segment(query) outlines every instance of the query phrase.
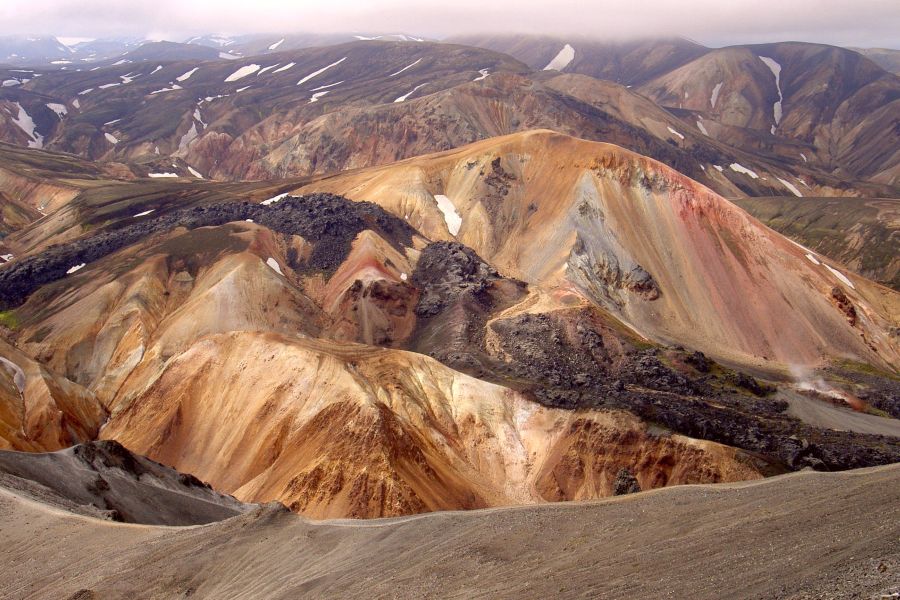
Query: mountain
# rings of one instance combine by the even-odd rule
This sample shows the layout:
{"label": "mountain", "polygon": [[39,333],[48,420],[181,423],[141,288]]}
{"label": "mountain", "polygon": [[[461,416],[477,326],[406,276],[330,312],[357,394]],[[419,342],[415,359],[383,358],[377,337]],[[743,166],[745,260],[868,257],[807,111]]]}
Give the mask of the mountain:
{"label": "mountain", "polygon": [[825,169],[842,176],[863,178],[893,186],[897,182],[898,158],[896,146],[892,141],[900,124],[900,79],[854,52],[835,47],[796,43],[781,43],[714,50],[675,70],[642,84],[639,91],[662,106],[686,111],[714,137],[741,148],[766,146],[786,160],[819,163]]}
{"label": "mountain", "polygon": [[10,65],[23,66],[57,64],[61,65],[74,63],[74,51],[54,37],[50,36],[0,36],[0,63]]}
{"label": "mountain", "polygon": [[352,33],[284,33],[280,34],[257,34],[236,36],[214,35],[194,36],[185,43],[205,46],[227,52],[233,55],[248,57],[316,47],[323,47],[359,41],[402,42],[422,42],[426,40],[422,37],[404,34]]}
{"label": "mountain", "polygon": [[[586,75],[634,86],[634,90],[682,118],[685,127],[749,153],[767,156],[786,167],[813,167],[845,179],[863,179],[888,186],[896,193],[898,160],[896,148],[900,92],[900,79],[854,51],[831,46],[793,42],[709,49],[684,39],[669,39],[606,43],[593,40],[538,36],[465,36],[453,41],[505,52],[538,69],[552,66],[555,70]],[[798,195],[813,195],[804,186],[805,177],[787,178],[786,186]],[[849,195],[839,184],[826,195]]]}
{"label": "mountain", "polygon": [[149,61],[184,61],[188,60],[203,61],[216,60],[222,58],[219,51],[207,47],[166,41],[147,42],[121,55],[118,62],[125,64]]}
{"label": "mountain", "polygon": [[900,290],[900,234],[897,229],[900,222],[900,199],[812,198],[783,198],[750,198],[734,200],[737,204],[773,229],[871,279],[896,290]]}
{"label": "mountain", "polygon": [[665,74],[705,54],[709,49],[695,42],[682,38],[643,39],[628,41],[604,41],[582,36],[564,37],[528,35],[465,35],[448,38],[449,42],[484,48],[508,54],[524,62],[534,69],[544,69],[585,75],[631,87],[644,83],[655,77]]}
{"label": "mountain", "polygon": [[[880,287],[848,278],[837,264],[832,265],[768,230],[728,202],[663,165],[615,147],[540,131],[494,139],[456,150],[373,169],[351,172],[315,182],[300,191],[328,191],[383,204],[393,214],[409,216],[410,222],[431,239],[447,238],[450,233],[506,274],[543,287],[577,294],[601,305],[644,335],[671,343],[677,340],[722,358],[746,362],[767,361],[814,364],[825,356],[850,356],[887,365],[897,362],[897,349],[886,334],[895,318],[899,297]],[[866,332],[867,324],[851,324],[829,297],[836,285],[865,305],[874,328]],[[466,215],[457,233],[448,230],[433,199],[439,194],[448,197],[458,214]]]}
{"label": "mountain", "polygon": [[43,454],[0,451],[0,485],[21,497],[28,497],[88,516],[123,522],[171,526],[198,525],[226,519],[254,508],[214,491],[191,475],[182,474],[160,464],[133,454],[116,442],[102,441],[78,445],[56,452]]}
{"label": "mountain", "polygon": [[[134,452],[200,478],[245,502],[282,501],[296,512],[315,517],[379,517],[432,511],[603,497],[614,493],[619,472],[627,468],[643,490],[677,484],[750,479],[805,467],[840,469],[894,462],[900,454],[895,387],[897,294],[779,236],[724,199],[665,165],[615,146],[537,131],[486,140],[455,150],[379,167],[299,180],[229,183],[171,178],[102,179],[4,241],[15,257],[0,269],[0,304],[9,341],[6,410],[15,416],[32,402],[17,393],[16,373],[32,362],[78,391],[95,413],[73,412],[65,428],[43,420],[19,440],[17,420],[9,427],[8,444],[31,444],[40,431],[84,431],[67,443],[114,438]],[[826,397],[859,410],[825,404]]]}
{"label": "mountain", "polygon": [[848,48],[851,50],[858,52],[877,64],[882,68],[896,75],[900,75],[900,50],[879,48]]}
{"label": "mountain", "polygon": [[[362,523],[349,521],[310,522],[271,505],[205,527],[175,528],[125,525],[77,517],[24,499],[0,487],[0,526],[4,531],[9,561],[18,567],[0,572],[0,586],[21,598],[231,597],[310,598],[336,595],[345,598],[442,596],[457,599],[485,594],[495,598],[596,596],[613,599],[665,596],[704,599],[744,596],[775,598],[889,597],[897,588],[893,568],[900,515],[896,498],[900,469],[893,466],[848,473],[800,473],[749,484],[681,487],[597,502],[426,515]],[[72,552],[72,540],[77,538],[79,552]],[[28,560],[39,552],[42,560]]]}
{"label": "mountain", "polygon": [[768,196],[789,193],[890,195],[889,186],[841,177],[795,158],[788,164],[767,150],[752,147],[748,152],[711,138],[675,115],[622,86],[581,75],[535,72],[505,55],[452,44],[367,41],[235,61],[130,63],[80,72],[47,72],[32,80],[0,91],[0,130],[9,142],[76,153],[92,159],[161,164],[156,172],[190,173],[219,179],[280,178],[369,166],[454,147],[490,137],[537,128],[549,128],[571,135],[615,143],[657,159],[728,196]]}

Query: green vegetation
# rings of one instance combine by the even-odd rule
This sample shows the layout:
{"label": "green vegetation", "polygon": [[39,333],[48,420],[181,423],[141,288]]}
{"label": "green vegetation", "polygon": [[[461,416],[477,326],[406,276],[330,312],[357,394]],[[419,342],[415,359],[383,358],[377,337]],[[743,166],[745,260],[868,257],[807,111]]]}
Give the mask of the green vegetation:
{"label": "green vegetation", "polygon": [[13,310],[7,311],[0,311],[0,326],[4,326],[10,329],[15,329],[19,326],[19,321],[17,316]]}

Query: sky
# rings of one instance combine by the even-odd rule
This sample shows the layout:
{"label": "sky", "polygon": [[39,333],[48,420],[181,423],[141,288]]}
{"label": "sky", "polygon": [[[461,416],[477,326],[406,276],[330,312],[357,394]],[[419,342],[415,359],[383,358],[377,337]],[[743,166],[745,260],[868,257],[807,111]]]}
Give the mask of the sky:
{"label": "sky", "polygon": [[212,32],[229,34],[299,32],[407,33],[436,39],[463,33],[542,33],[558,35],[588,35],[605,39],[680,35],[712,46],[775,41],[798,40],[848,46],[900,48],[900,0],[402,0],[241,0],[0,0],[0,34],[47,34],[72,37],[137,36],[180,41],[192,35]]}

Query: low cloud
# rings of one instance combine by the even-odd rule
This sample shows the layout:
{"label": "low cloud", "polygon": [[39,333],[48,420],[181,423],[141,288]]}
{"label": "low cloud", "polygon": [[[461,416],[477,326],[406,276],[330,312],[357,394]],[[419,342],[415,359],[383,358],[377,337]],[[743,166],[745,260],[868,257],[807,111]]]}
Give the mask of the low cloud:
{"label": "low cloud", "polygon": [[376,1],[350,0],[310,1],[260,0],[234,2],[227,0],[141,0],[125,2],[116,0],[4,0],[0,6],[0,34],[50,34],[70,36],[153,35],[177,40],[196,33],[327,32],[405,32],[440,38],[456,34],[492,32],[522,32],[619,38],[682,35],[710,45],[788,40],[799,40],[848,45],[900,47],[900,3],[896,0],[642,0],[629,2],[605,0],[557,0],[553,2],[529,0],[456,0],[452,2],[428,0],[386,0]]}

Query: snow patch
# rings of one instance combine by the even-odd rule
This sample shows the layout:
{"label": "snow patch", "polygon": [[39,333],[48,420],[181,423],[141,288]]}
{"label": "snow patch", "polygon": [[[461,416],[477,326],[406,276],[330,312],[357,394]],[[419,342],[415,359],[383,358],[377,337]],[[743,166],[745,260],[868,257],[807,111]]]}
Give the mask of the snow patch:
{"label": "snow patch", "polygon": [[285,40],[284,38],[283,38],[267,47],[271,51],[276,49],[281,45],[282,45]]}
{"label": "snow patch", "polygon": [[340,81],[335,83],[334,83],[317,87],[318,88],[313,88],[312,91],[316,91],[323,90],[338,86],[339,85],[343,83],[344,83],[344,81]]}
{"label": "snow patch", "polygon": [[182,90],[183,88],[179,85],[175,84],[168,88],[164,88],[151,92],[150,96],[151,95],[173,91]]}
{"label": "snow patch", "polygon": [[171,173],[166,172],[162,173],[150,173],[148,176],[152,178],[174,178],[179,176],[175,173]]}
{"label": "snow patch", "polygon": [[543,70],[554,70],[561,71],[573,61],[575,56],[575,49],[567,43],[559,53],[545,66]]}
{"label": "snow patch", "polygon": [[190,173],[195,177],[200,179],[204,179],[204,177],[196,170],[193,167],[189,166],[187,168]]}
{"label": "snow patch", "polygon": [[389,75],[389,77],[394,77],[408,70],[415,66],[421,62],[422,58],[419,58],[419,59],[407,66]]}
{"label": "snow patch", "polygon": [[195,122],[192,122],[190,128],[181,138],[179,142],[179,150],[183,150],[185,148],[193,141],[198,137],[198,132],[197,127]]}
{"label": "snow patch", "polygon": [[272,69],[278,66],[281,63],[277,63],[263,68],[259,71],[257,72],[257,76],[259,76]]}
{"label": "snow patch", "polygon": [[780,83],[780,75],[782,68],[780,64],[773,59],[768,57],[760,56],[760,60],[768,67],[775,77],[776,88],[777,88],[779,100],[774,103],[773,109],[775,125],[771,129],[771,133],[774,134],[777,127],[780,123],[782,116],[782,109],[783,95]]}
{"label": "snow patch", "polygon": [[672,126],[667,127],[667,128],[669,132],[677,136],[684,141],[685,137],[685,136],[671,127]]}
{"label": "snow patch", "polygon": [[133,218],[136,218],[148,215],[154,212],[156,210],[154,209],[150,209],[133,215]]}
{"label": "snow patch", "polygon": [[239,56],[224,52],[220,52],[218,56],[222,59],[229,60],[236,60],[241,58],[241,56]]}
{"label": "snow patch", "polygon": [[821,262],[814,256],[810,253],[808,253],[804,256],[811,262],[816,265],[821,265]]}
{"label": "snow patch", "polygon": [[120,86],[123,83],[119,82],[115,82],[113,83],[104,84],[99,86],[98,85],[98,89],[106,89]]}
{"label": "snow patch", "polygon": [[78,99],[77,98],[72,101],[73,108],[79,109],[80,107],[80,103]]}
{"label": "snow patch", "polygon": [[280,275],[283,275],[280,266],[277,261],[273,257],[269,257],[266,262],[267,266],[268,266]]}
{"label": "snow patch", "polygon": [[804,163],[807,163],[809,161],[804,153],[800,153],[801,158],[803,159]]}
{"label": "snow patch", "polygon": [[710,99],[711,108],[715,108],[722,87],[725,82],[721,82],[716,85],[712,91]]}
{"label": "snow patch", "polygon": [[490,74],[489,69],[481,69],[479,70],[480,76],[474,79],[473,78],[473,82],[481,81],[487,78]]}
{"label": "snow patch", "polygon": [[413,90],[406,94],[395,99],[394,103],[400,103],[405,101],[417,91],[421,88],[428,84],[426,82],[415,87]]}
{"label": "snow patch", "polygon": [[825,263],[825,267],[839,280],[843,283],[848,286],[852,289],[855,289],[855,286],[853,284],[844,274],[837,270],[826,264]]}
{"label": "snow patch", "polygon": [[283,193],[278,195],[261,202],[261,205],[268,206],[278,202],[289,195],[289,193]]}
{"label": "snow patch", "polygon": [[400,274],[400,279],[403,281],[407,281],[408,277],[407,273],[404,272]]}
{"label": "snow patch", "polygon": [[114,145],[118,144],[119,140],[113,135],[109,133],[105,133],[104,135],[106,140],[110,143]]}
{"label": "snow patch", "polygon": [[61,120],[67,113],[67,108],[64,104],[54,103],[47,103],[46,106],[51,110],[56,113]]}
{"label": "snow patch", "polygon": [[709,136],[709,134],[702,122],[702,121],[698,120],[696,123],[697,127],[704,135]]}
{"label": "snow patch", "polygon": [[273,74],[289,70],[290,69],[296,65],[296,63],[295,62],[291,62],[284,66],[273,71]]}
{"label": "snow patch", "polygon": [[435,195],[434,197],[437,203],[439,209],[442,213],[449,232],[453,235],[457,235],[462,224],[462,218],[457,211],[455,206],[449,198],[445,195]]}
{"label": "snow patch", "polygon": [[317,92],[313,94],[312,95],[309,101],[310,104],[316,102],[322,97],[328,94],[330,92],[326,90],[326,91]]}
{"label": "snow patch", "polygon": [[745,174],[749,176],[754,179],[758,179],[759,178],[758,174],[751,170],[743,166],[738,163],[732,163],[730,166],[731,170],[740,173]]}
{"label": "snow patch", "polygon": [[76,265],[69,268],[66,272],[66,274],[72,274],[82,269],[86,266],[86,263],[82,263],[77,265]]}
{"label": "snow patch", "polygon": [[31,117],[19,103],[14,103],[18,108],[18,116],[13,121],[30,139],[27,147],[39,149],[43,147],[43,136],[36,131],[36,125]]}
{"label": "snow patch", "polygon": [[298,86],[303,84],[330,69],[344,62],[348,57],[344,57],[339,60],[316,71],[309,74],[301,79],[297,84]]}
{"label": "snow patch", "polygon": [[236,71],[227,77],[224,81],[226,83],[237,81],[252,74],[257,72],[261,67],[257,64],[251,64],[240,68]]}
{"label": "snow patch", "polygon": [[150,74],[151,75],[152,75],[163,69],[162,65],[158,65]]}
{"label": "snow patch", "polygon": [[13,381],[17,388],[20,395],[24,394],[26,382],[26,377],[24,371],[16,364],[6,358],[0,357],[0,364],[5,366],[12,371],[13,377]]}
{"label": "snow patch", "polygon": [[195,67],[195,68],[188,71],[181,75],[176,78],[176,81],[183,82],[187,80],[195,74],[199,69],[199,67]]}
{"label": "snow patch", "polygon": [[776,178],[790,191],[797,197],[803,197],[803,195],[798,189],[798,188],[788,181],[779,177]]}

